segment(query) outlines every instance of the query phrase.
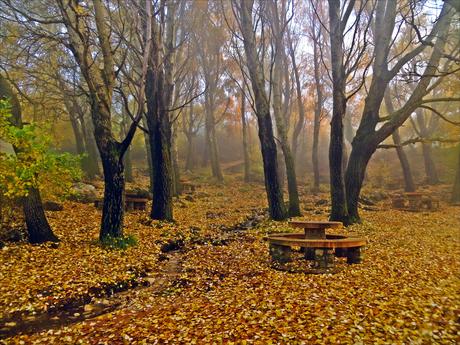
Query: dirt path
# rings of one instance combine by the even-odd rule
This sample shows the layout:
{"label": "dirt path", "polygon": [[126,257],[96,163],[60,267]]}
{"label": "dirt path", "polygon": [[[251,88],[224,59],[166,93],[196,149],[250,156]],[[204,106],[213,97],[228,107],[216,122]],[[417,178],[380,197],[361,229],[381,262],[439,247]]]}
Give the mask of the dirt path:
{"label": "dirt path", "polygon": [[132,304],[136,295],[140,293],[156,296],[166,292],[169,288],[181,285],[180,275],[182,270],[183,253],[197,245],[207,243],[213,246],[226,245],[239,237],[241,233],[257,225],[264,216],[264,210],[254,210],[252,215],[248,216],[244,221],[222,229],[223,237],[218,239],[206,238],[201,241],[188,242],[186,249],[184,243],[171,249],[166,246],[165,253],[160,254],[158,271],[152,272],[140,272],[139,276],[131,281],[115,283],[105,287],[96,293],[96,298],[89,293],[52,310],[36,314],[26,313],[19,313],[0,320],[0,340],[21,334],[31,334],[58,328],[94,318],[121,309],[137,308]]}

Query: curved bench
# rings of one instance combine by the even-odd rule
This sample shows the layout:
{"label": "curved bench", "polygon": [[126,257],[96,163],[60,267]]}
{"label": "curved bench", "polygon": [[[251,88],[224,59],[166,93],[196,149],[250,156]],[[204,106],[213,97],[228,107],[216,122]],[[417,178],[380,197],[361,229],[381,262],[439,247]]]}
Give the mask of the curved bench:
{"label": "curved bench", "polygon": [[347,257],[347,264],[356,264],[362,262],[362,257],[361,248],[366,245],[366,239],[358,237],[351,237],[339,234],[326,234],[326,239],[306,239],[304,233],[281,233],[277,234],[270,234],[265,238],[269,243],[270,254],[273,261],[283,263],[291,261],[291,247],[312,248],[314,251],[305,251],[305,255],[306,259],[313,260],[316,268],[329,268],[333,267],[334,259],[334,254],[338,257]]}

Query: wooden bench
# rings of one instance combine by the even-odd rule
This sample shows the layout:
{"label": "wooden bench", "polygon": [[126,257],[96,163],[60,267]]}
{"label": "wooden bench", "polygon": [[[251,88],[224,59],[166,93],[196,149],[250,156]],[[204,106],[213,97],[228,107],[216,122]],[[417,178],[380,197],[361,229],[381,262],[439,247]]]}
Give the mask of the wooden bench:
{"label": "wooden bench", "polygon": [[[313,257],[315,268],[325,269],[334,267],[334,255],[338,257],[347,257],[347,264],[357,264],[362,262],[362,249],[366,244],[366,239],[358,237],[348,237],[347,235],[333,234],[326,234],[326,239],[306,239],[304,233],[282,233],[278,234],[270,234],[265,239],[269,244],[269,251],[273,262],[284,263],[291,261],[291,255],[292,247],[297,247],[309,249],[313,249],[314,256]],[[307,256],[309,253],[308,250],[305,254],[305,258],[309,260],[312,259]]]}
{"label": "wooden bench", "polygon": [[181,182],[182,191],[185,192],[194,192],[196,190],[196,186],[193,184],[189,182]]}
{"label": "wooden bench", "polygon": [[[140,210],[144,211],[145,209],[146,211],[146,206],[148,199],[140,197],[134,197],[130,195],[126,195],[125,198],[125,203],[124,207],[125,211]],[[103,207],[103,199],[96,199],[94,202],[94,206],[98,209],[102,209]]]}
{"label": "wooden bench", "polygon": [[407,192],[402,194],[399,194],[392,198],[392,207],[400,210],[416,212],[425,210],[429,211],[433,211],[439,209],[439,200],[425,193],[421,192]]}
{"label": "wooden bench", "polygon": [[146,205],[148,200],[145,198],[126,196],[125,199],[125,210],[129,211],[134,210],[142,210],[142,211],[146,210]]}

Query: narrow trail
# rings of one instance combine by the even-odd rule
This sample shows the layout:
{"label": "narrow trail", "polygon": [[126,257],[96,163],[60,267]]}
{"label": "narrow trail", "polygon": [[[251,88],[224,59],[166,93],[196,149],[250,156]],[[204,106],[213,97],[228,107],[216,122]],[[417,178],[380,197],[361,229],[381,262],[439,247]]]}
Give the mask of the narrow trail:
{"label": "narrow trail", "polygon": [[[36,314],[28,313],[17,313],[6,318],[0,319],[0,340],[21,334],[32,334],[65,326],[95,318],[119,309],[134,308],[134,300],[137,293],[149,293],[153,296],[166,292],[170,287],[180,283],[179,278],[182,272],[183,252],[203,243],[198,241],[188,243],[188,244],[160,254],[159,266],[156,272],[140,272],[138,276],[130,281],[114,283],[99,290],[95,296],[88,294],[77,299],[48,311]],[[231,233],[223,239],[205,239],[204,242],[213,245],[225,245],[240,238],[241,233],[256,226],[263,218],[264,210],[256,210],[244,221],[231,226],[221,228],[222,234]]]}
{"label": "narrow trail", "polygon": [[49,312],[44,312],[39,314],[33,315],[20,314],[14,315],[9,318],[0,320],[0,339],[4,339],[19,334],[28,334],[37,333],[46,330],[55,329],[72,324],[94,318],[121,308],[130,308],[133,295],[140,290],[146,291],[150,291],[152,295],[160,294],[168,288],[178,277],[182,271],[181,262],[181,251],[169,252],[161,264],[161,268],[156,272],[155,277],[147,275],[139,279],[139,283],[134,287],[127,287],[120,291],[105,292],[101,297],[86,297],[89,303],[85,303],[85,299],[82,299],[81,303],[65,307]]}

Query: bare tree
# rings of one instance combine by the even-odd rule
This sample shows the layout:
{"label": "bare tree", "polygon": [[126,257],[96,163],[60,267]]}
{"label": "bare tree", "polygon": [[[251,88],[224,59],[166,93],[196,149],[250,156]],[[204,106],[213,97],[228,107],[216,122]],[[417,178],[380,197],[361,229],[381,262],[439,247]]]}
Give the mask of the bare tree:
{"label": "bare tree", "polygon": [[[434,101],[423,98],[437,86],[448,72],[440,63],[445,55],[446,41],[454,11],[448,3],[444,3],[441,11],[430,33],[423,37],[415,35],[413,49],[390,57],[390,50],[396,39],[393,34],[395,29],[397,13],[397,2],[389,1],[378,1],[376,5],[375,22],[373,27],[374,45],[372,75],[359,127],[353,140],[352,149],[348,162],[345,179],[347,200],[348,216],[344,215],[349,223],[360,221],[358,210],[358,201],[368,162],[379,145],[407,120],[410,115],[422,104]],[[431,53],[424,70],[420,75],[412,93],[403,106],[383,119],[379,115],[380,109],[384,96],[384,91],[404,66],[424,51],[428,46],[432,46]],[[402,22],[409,22],[408,26],[418,33],[413,17],[400,14],[403,18]],[[454,51],[454,55],[459,53]]]}
{"label": "bare tree", "polygon": [[[278,166],[276,144],[274,138],[270,112],[270,102],[265,87],[265,80],[263,68],[263,63],[260,59],[256,36],[254,26],[253,16],[254,0],[249,0],[240,2],[232,1],[232,8],[242,37],[248,72],[254,97],[255,111],[258,120],[259,132],[259,136],[261,147],[264,168],[265,182],[269,207],[269,212],[272,219],[278,220],[282,220],[286,218],[286,212],[283,201],[283,196],[277,172]],[[259,5],[265,5],[262,1]],[[258,19],[256,23],[261,23]]]}

